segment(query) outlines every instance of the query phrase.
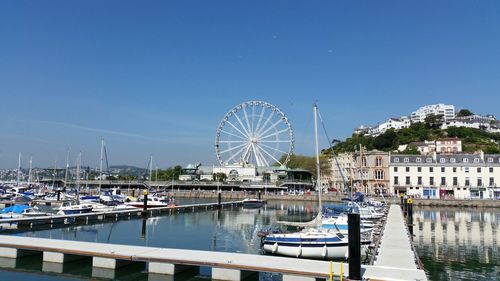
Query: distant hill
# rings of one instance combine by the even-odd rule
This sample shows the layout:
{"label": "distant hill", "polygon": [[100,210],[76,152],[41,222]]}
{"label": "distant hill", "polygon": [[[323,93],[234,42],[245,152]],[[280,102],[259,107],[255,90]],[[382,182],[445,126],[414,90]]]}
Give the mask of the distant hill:
{"label": "distant hill", "polygon": [[117,174],[123,176],[123,175],[127,175],[140,176],[145,175],[148,173],[147,169],[133,166],[123,165],[113,165],[115,166],[110,166],[110,170],[111,174]]}
{"label": "distant hill", "polygon": [[[354,134],[349,138],[344,141],[335,144],[334,149],[334,153],[352,152],[358,150],[360,144],[370,150],[375,149],[383,151],[392,151],[397,150],[399,145],[409,144],[413,142],[428,140],[435,140],[446,137],[457,137],[462,139],[463,147],[463,152],[472,152],[481,150],[487,153],[500,153],[500,133],[490,133],[477,129],[461,127],[450,127],[443,130],[434,124],[422,123],[413,123],[410,127],[398,130],[391,129],[376,137],[365,135]],[[416,153],[410,146],[408,153]],[[330,149],[326,149],[322,152],[328,153]]]}

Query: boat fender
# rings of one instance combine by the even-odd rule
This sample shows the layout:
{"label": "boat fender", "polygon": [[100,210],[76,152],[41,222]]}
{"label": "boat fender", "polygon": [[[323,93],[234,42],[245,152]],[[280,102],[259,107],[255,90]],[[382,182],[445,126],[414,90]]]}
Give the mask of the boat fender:
{"label": "boat fender", "polygon": [[276,253],[278,248],[278,244],[276,241],[274,245],[273,243],[272,253]]}
{"label": "boat fender", "polygon": [[322,255],[323,258],[326,258],[328,253],[327,245],[325,244],[323,248]]}
{"label": "boat fender", "polygon": [[297,252],[297,253],[296,257],[300,257],[302,253],[302,245],[299,245]]}

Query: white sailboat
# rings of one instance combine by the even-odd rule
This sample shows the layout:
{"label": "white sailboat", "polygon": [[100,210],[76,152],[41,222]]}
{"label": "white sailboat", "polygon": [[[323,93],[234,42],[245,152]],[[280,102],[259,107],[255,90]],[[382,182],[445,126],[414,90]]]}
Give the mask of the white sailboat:
{"label": "white sailboat", "polygon": [[[335,229],[327,229],[321,228],[322,218],[322,206],[321,197],[322,189],[320,172],[319,151],[317,125],[317,107],[315,104],[314,109],[314,122],[317,172],[317,181],[319,208],[317,217],[313,221],[306,223],[301,223],[287,224],[298,226],[309,226],[300,232],[287,233],[267,234],[263,239],[262,244],[264,252],[280,255],[305,258],[319,258],[323,259],[344,258],[348,257],[348,238]],[[368,245],[370,241],[364,241],[362,245]]]}

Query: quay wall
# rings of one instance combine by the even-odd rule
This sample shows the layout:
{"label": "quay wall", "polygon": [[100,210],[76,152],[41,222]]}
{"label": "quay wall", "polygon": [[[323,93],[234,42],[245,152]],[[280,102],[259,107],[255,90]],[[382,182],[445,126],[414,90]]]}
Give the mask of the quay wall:
{"label": "quay wall", "polygon": [[[432,206],[455,207],[466,207],[489,208],[500,208],[500,200],[484,199],[456,200],[458,199],[413,199],[413,204],[419,206]],[[317,195],[313,194],[295,195],[263,194],[261,194],[261,199],[266,200],[300,201],[318,201]],[[174,192],[173,195],[176,198],[203,198],[216,200],[218,195],[215,193],[204,191],[196,191],[188,192],[182,191],[180,192]],[[240,192],[222,192],[221,197],[226,200],[229,199],[237,201],[247,198],[258,198],[257,194],[250,195]],[[330,194],[322,195],[322,200],[326,202],[342,202],[341,198],[345,198],[345,195]],[[385,198],[387,203],[395,204],[399,204],[400,200],[398,197]],[[377,200],[383,201],[383,197],[371,197]]]}

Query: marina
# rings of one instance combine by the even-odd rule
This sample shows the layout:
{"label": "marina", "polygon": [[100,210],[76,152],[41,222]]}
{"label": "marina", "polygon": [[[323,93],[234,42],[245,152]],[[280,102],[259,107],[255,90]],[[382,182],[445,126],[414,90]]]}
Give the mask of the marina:
{"label": "marina", "polygon": [[[238,280],[251,272],[279,273],[285,279],[297,280],[298,276],[303,279],[312,278],[325,278],[329,276],[330,262],[296,259],[292,264],[289,258],[269,256],[254,256],[259,252],[254,250],[247,250],[248,254],[236,253],[219,252],[191,252],[186,249],[175,249],[162,247],[144,248],[144,246],[137,246],[137,248],[115,244],[110,240],[105,244],[99,246],[94,244],[85,245],[80,242],[71,242],[63,237],[56,239],[51,233],[52,241],[36,240],[29,242],[25,240],[15,240],[20,237],[2,236],[1,241],[2,252],[5,258],[20,258],[23,254],[48,252],[41,256],[41,261],[62,264],[74,260],[76,256],[85,257],[94,256],[93,263],[92,276],[98,277],[103,271],[94,269],[107,265],[107,276],[114,276],[114,266],[119,264],[123,265],[123,261],[140,262],[146,264],[152,263],[152,270],[147,274],[156,274],[175,273],[175,263],[183,269],[187,266],[197,266],[205,267],[210,265],[212,278],[216,277],[223,280]],[[240,212],[241,201],[237,202],[223,202],[222,209],[217,209],[217,203],[190,204],[176,207],[172,213],[172,208],[152,209],[148,219],[140,219],[143,223],[143,232],[140,237],[150,237],[147,232],[154,231],[154,229],[147,230],[147,221],[154,220],[162,220],[169,217],[179,218],[185,216],[204,216],[208,215],[223,218],[235,212]],[[123,223],[130,224],[139,219],[142,211],[138,210],[132,217],[130,214],[110,212],[106,214],[98,214],[106,221],[98,221],[84,220],[89,214],[67,215],[72,218],[80,218],[80,222],[73,226],[63,224],[56,228],[36,230],[41,224],[30,224],[33,230],[25,229],[21,233],[31,233],[37,236],[46,232],[63,231],[69,227],[73,228],[80,233],[78,240],[82,239],[81,235],[86,233],[82,227],[102,224],[106,225],[120,223],[124,219]],[[421,274],[413,269],[372,265],[362,265],[363,277],[380,280],[390,280],[390,276],[400,278],[400,280],[416,280],[405,277]],[[254,222],[260,225],[260,214],[268,212],[278,214],[282,212],[284,205],[270,202],[261,209],[247,209],[245,217],[259,219]],[[299,210],[299,214],[310,216],[313,209],[309,211],[298,205],[291,205],[287,212],[297,213],[294,209]],[[258,245],[258,237],[256,237],[256,229],[242,236]],[[340,262],[333,262],[333,272],[340,273]],[[349,267],[345,261],[343,269],[347,277]],[[211,250],[204,245],[203,247],[195,247],[196,250]],[[41,239],[48,236],[43,235],[39,238],[35,238],[30,234],[28,239]],[[127,249],[128,256],[123,254],[123,246]],[[119,260],[120,263],[110,262],[110,260]],[[184,210],[189,211],[180,213],[175,211]],[[193,259],[193,256],[204,258],[202,259]],[[173,256],[178,259],[166,258]],[[214,235],[220,231],[214,230]],[[161,266],[154,264],[160,262]],[[130,246],[130,241],[125,243]],[[155,232],[155,236],[160,234]],[[54,268],[64,268],[60,266]],[[188,212],[197,210],[193,213]]]}

